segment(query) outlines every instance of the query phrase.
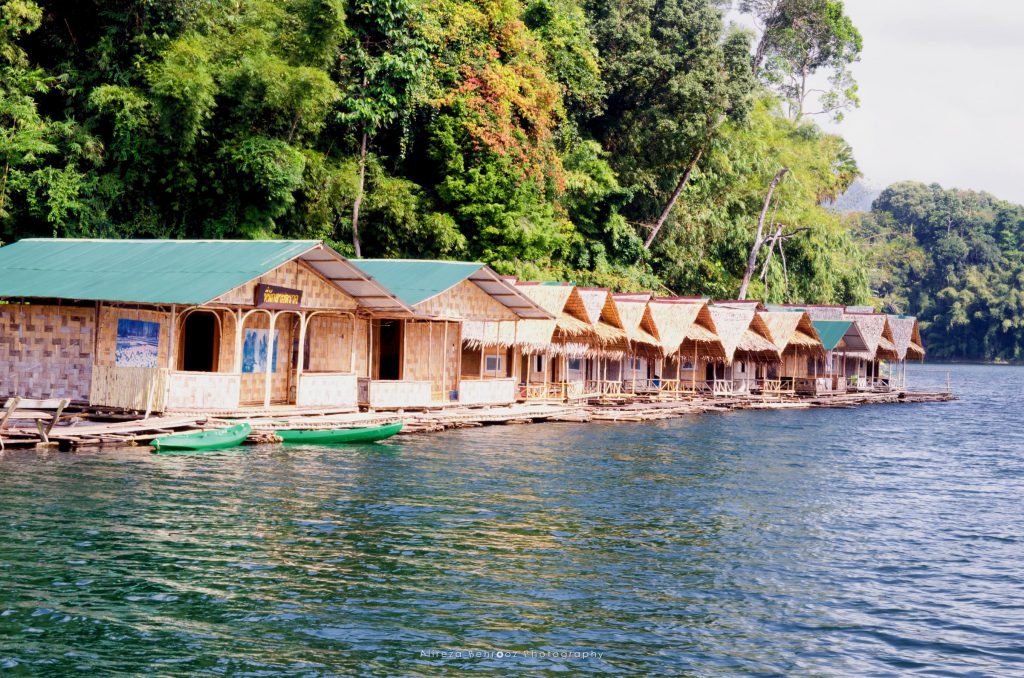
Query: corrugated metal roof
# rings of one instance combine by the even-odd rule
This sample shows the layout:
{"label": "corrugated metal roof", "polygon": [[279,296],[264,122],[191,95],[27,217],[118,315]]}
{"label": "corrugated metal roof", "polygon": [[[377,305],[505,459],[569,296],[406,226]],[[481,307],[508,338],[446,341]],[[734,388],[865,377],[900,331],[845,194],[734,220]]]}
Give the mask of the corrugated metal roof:
{"label": "corrugated metal roof", "polygon": [[352,266],[339,254],[315,240],[97,240],[75,239],[25,239],[0,249],[0,298],[39,298],[140,303],[196,305],[207,303],[293,259],[301,258],[366,308],[411,314],[411,309]]}
{"label": "corrugated metal roof", "polygon": [[552,315],[536,304],[490,268],[480,263],[472,262],[384,259],[358,259],[350,262],[393,293],[406,304],[414,306],[434,297],[469,279],[494,299],[524,319],[552,319]]}

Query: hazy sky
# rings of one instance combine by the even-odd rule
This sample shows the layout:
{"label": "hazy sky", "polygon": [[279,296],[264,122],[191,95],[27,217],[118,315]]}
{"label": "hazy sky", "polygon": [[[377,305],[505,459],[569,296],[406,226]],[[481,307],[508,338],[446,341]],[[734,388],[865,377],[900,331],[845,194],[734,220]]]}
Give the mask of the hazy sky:
{"label": "hazy sky", "polygon": [[864,37],[863,57],[852,69],[860,86],[861,108],[851,111],[839,126],[824,125],[842,134],[852,145],[867,182],[880,187],[904,178],[939,183],[944,186],[985,190],[1005,199],[1024,203],[1024,0],[846,0],[845,7]]}

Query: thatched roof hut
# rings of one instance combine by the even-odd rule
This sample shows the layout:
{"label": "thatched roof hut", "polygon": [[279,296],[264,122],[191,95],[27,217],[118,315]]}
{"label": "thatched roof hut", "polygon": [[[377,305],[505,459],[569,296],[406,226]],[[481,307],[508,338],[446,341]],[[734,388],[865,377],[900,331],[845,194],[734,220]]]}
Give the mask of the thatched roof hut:
{"label": "thatched roof hut", "polygon": [[888,320],[892,332],[894,345],[899,359],[924,360],[925,356],[925,350],[920,336],[919,323],[916,317],[901,315],[889,315]]}
{"label": "thatched roof hut", "polygon": [[654,297],[649,303],[649,310],[658,329],[663,353],[668,356],[677,353],[687,357],[694,356],[714,361],[725,361],[725,351],[721,341],[716,334],[715,327],[706,299],[697,297]]}
{"label": "thatched roof hut", "polygon": [[516,282],[516,289],[554,316],[551,320],[528,320],[520,322],[516,332],[515,342],[523,353],[539,353],[549,351],[574,355],[586,354],[589,346],[598,340],[597,334],[587,320],[585,306],[575,287],[567,283]]}
{"label": "thatched roof hut", "polygon": [[825,353],[822,342],[808,314],[801,310],[787,310],[785,311],[767,311],[757,314],[763,319],[769,330],[774,344],[782,354],[793,354],[797,353],[821,356]]}
{"label": "thatched roof hut", "polygon": [[635,351],[656,355],[662,355],[662,348],[657,327],[649,309],[650,293],[622,293],[611,295],[624,329]]}
{"label": "thatched roof hut", "polygon": [[893,342],[893,335],[886,315],[874,312],[854,311],[847,310],[843,315],[843,320],[853,320],[857,325],[869,350],[862,352],[853,352],[846,354],[850,357],[865,360],[898,360],[899,356],[896,347]]}
{"label": "thatched roof hut", "polygon": [[778,362],[781,358],[779,350],[771,340],[770,330],[757,313],[760,304],[756,302],[715,302],[709,309],[719,338],[724,350],[726,363],[731,364],[736,358],[758,362]]}

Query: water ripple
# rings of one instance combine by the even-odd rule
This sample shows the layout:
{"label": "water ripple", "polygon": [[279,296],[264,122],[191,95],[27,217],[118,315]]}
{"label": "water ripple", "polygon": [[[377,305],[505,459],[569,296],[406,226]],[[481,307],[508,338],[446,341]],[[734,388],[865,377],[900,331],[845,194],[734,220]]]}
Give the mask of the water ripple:
{"label": "water ripple", "polygon": [[1024,512],[1020,510],[1024,441],[1016,403],[1022,368],[961,367],[954,374],[964,400],[948,405],[914,405],[827,411],[742,412],[633,425],[593,424],[487,428],[416,437],[369,448],[265,447],[235,457],[154,457],[129,450],[98,453],[8,452],[0,455],[0,667],[40,676],[74,672],[176,675],[461,675],[470,673],[550,675],[1024,675]]}

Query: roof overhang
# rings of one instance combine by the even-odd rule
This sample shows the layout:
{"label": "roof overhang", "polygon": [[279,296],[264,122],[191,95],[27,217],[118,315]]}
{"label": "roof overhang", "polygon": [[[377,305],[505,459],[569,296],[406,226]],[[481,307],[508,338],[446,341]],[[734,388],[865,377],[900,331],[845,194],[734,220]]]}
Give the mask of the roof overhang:
{"label": "roof overhang", "polygon": [[344,293],[353,298],[360,307],[372,312],[403,317],[418,316],[417,312],[399,299],[370,276],[359,269],[334,250],[321,243],[306,251],[298,257]]}
{"label": "roof overhang", "polygon": [[507,278],[500,276],[488,266],[482,265],[477,271],[470,275],[469,279],[486,293],[511,311],[520,319],[548,320],[555,317],[517,289]]}

